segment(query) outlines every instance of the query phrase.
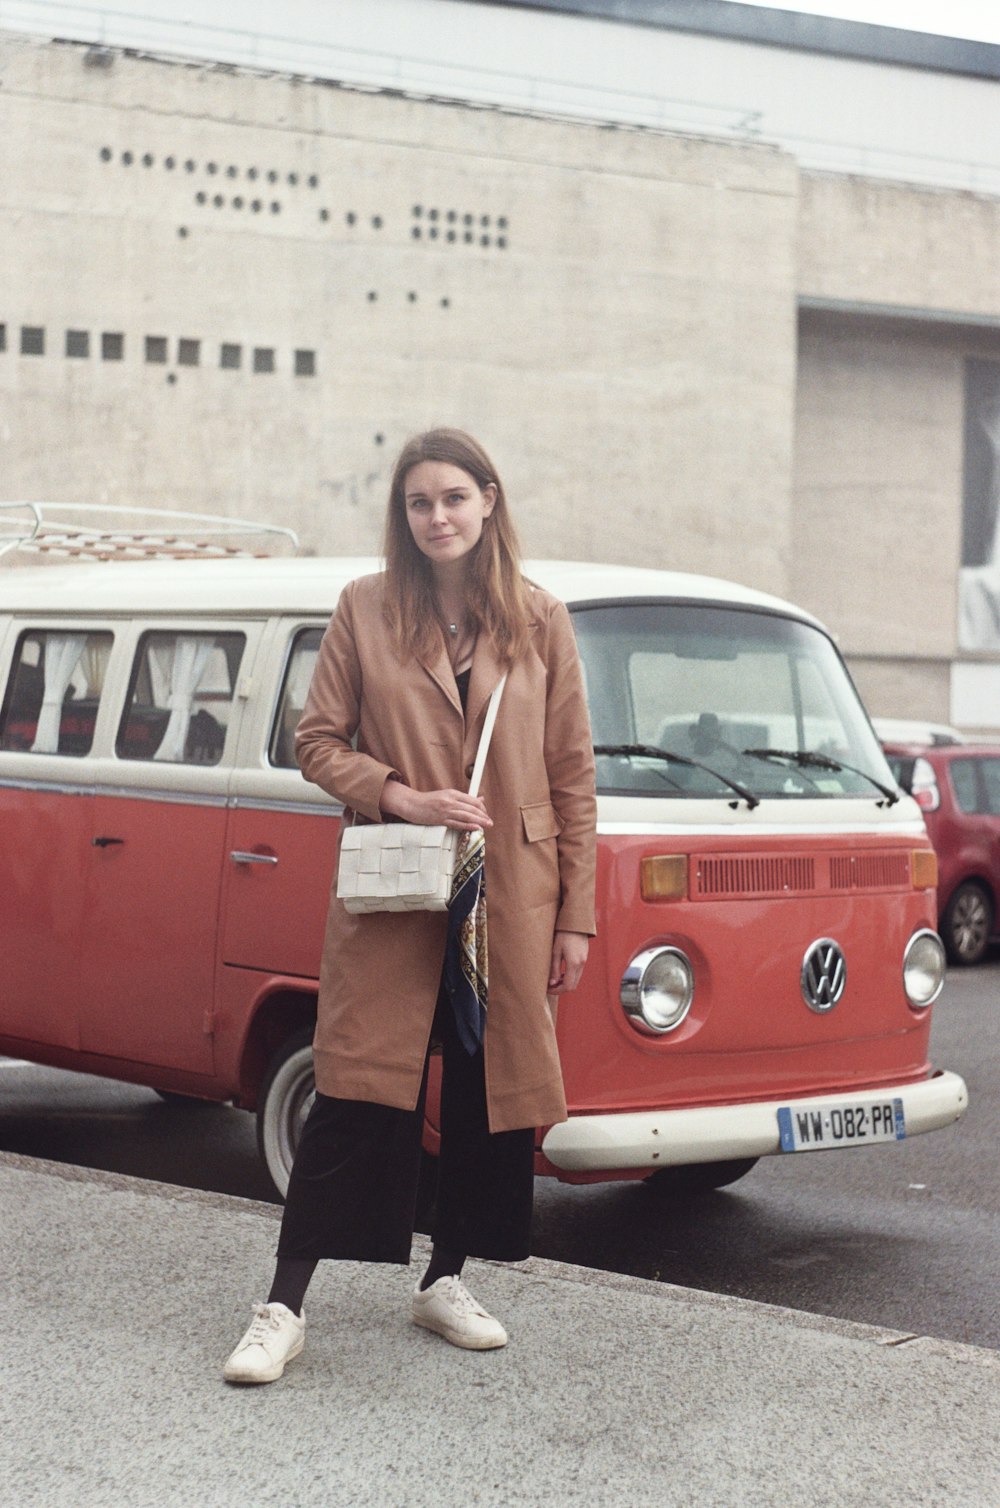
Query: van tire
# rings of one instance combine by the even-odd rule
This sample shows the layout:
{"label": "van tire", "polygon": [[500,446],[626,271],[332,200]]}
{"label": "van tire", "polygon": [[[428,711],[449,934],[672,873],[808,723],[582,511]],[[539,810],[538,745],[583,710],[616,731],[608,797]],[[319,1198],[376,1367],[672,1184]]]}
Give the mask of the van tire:
{"label": "van tire", "polygon": [[647,1186],[658,1195],[669,1196],[692,1196],[713,1191],[736,1182],[750,1172],[759,1159],[755,1158],[743,1158],[708,1163],[679,1165],[662,1168],[644,1180]]}
{"label": "van tire", "polygon": [[291,1035],[271,1059],[261,1086],[257,1108],[257,1136],[259,1152],[282,1200],[286,1196],[292,1164],[304,1121],[312,1104],[315,1088],[312,1050],[313,1028],[307,1027]]}
{"label": "van tire", "polygon": [[949,961],[957,965],[967,966],[979,963],[986,954],[994,928],[994,908],[991,898],[983,886],[973,881],[964,881],[955,889],[946,906],[941,921],[941,934]]}

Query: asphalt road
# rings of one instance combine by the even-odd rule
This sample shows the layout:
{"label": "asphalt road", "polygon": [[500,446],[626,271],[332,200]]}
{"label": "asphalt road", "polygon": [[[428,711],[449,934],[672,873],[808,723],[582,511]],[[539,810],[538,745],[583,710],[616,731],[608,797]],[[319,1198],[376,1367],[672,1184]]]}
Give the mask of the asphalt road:
{"label": "asphalt road", "polygon": [[[541,1256],[790,1307],[1000,1349],[1000,1306],[997,1302],[1000,1201],[996,1171],[1000,1124],[1000,960],[975,969],[951,972],[935,1015],[932,1055],[936,1064],[962,1073],[970,1087],[971,1109],[958,1127],[891,1146],[765,1159],[738,1185],[697,1199],[668,1199],[639,1184],[574,1187],[538,1181],[534,1251]],[[169,1105],[147,1090],[0,1060],[0,1149],[259,1199],[273,1199],[268,1178],[258,1162],[253,1118],[232,1108]]]}

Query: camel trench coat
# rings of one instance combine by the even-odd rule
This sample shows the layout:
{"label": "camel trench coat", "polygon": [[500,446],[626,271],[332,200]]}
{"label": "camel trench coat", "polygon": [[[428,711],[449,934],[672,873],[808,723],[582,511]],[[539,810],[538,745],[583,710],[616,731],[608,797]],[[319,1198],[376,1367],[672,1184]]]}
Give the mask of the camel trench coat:
{"label": "camel trench coat", "polygon": [[[484,1050],[489,1127],[492,1133],[565,1120],[566,1105],[547,986],[554,930],[594,933],[595,783],[591,734],[577,649],[568,610],[557,599],[535,587],[529,651],[510,668],[479,792],[495,825],[486,832],[489,998]],[[384,577],[374,574],[347,584],[323,640],[295,742],[302,774],[366,819],[382,821],[379,804],[384,782],[393,774],[415,789],[467,788],[490,694],[504,671],[483,635],[476,644],[465,716],[445,646],[428,663],[400,661],[381,611]],[[326,1095],[416,1108],[444,959],[447,915],[428,912],[348,914],[333,884],[324,945],[314,1051],[317,1088]]]}

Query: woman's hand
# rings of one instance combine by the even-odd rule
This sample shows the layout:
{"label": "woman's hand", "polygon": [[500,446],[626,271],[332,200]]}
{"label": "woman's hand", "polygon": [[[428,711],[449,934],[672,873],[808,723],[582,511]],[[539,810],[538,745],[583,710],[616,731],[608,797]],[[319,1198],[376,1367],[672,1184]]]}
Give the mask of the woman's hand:
{"label": "woman's hand", "polygon": [[589,952],[589,935],[566,931],[556,931],[554,935],[548,987],[548,994],[555,995],[572,992],[578,985]]}
{"label": "woman's hand", "polygon": [[380,797],[380,809],[384,815],[397,816],[407,822],[426,825],[443,825],[458,830],[489,829],[493,824],[481,797],[472,797],[467,792],[451,789],[419,792],[395,779],[386,781]]}

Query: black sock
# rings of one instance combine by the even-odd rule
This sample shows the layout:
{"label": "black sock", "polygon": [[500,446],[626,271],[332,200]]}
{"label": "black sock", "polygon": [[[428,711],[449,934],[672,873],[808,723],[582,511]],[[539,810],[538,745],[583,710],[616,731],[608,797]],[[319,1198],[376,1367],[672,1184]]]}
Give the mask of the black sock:
{"label": "black sock", "polygon": [[432,1248],[430,1263],[420,1284],[421,1291],[425,1290],[441,1277],[450,1276],[460,1276],[465,1259],[465,1254],[460,1254],[436,1244]]}
{"label": "black sock", "polygon": [[267,1302],[283,1304],[296,1315],[300,1315],[304,1296],[317,1265],[316,1260],[278,1257],[274,1277]]}

